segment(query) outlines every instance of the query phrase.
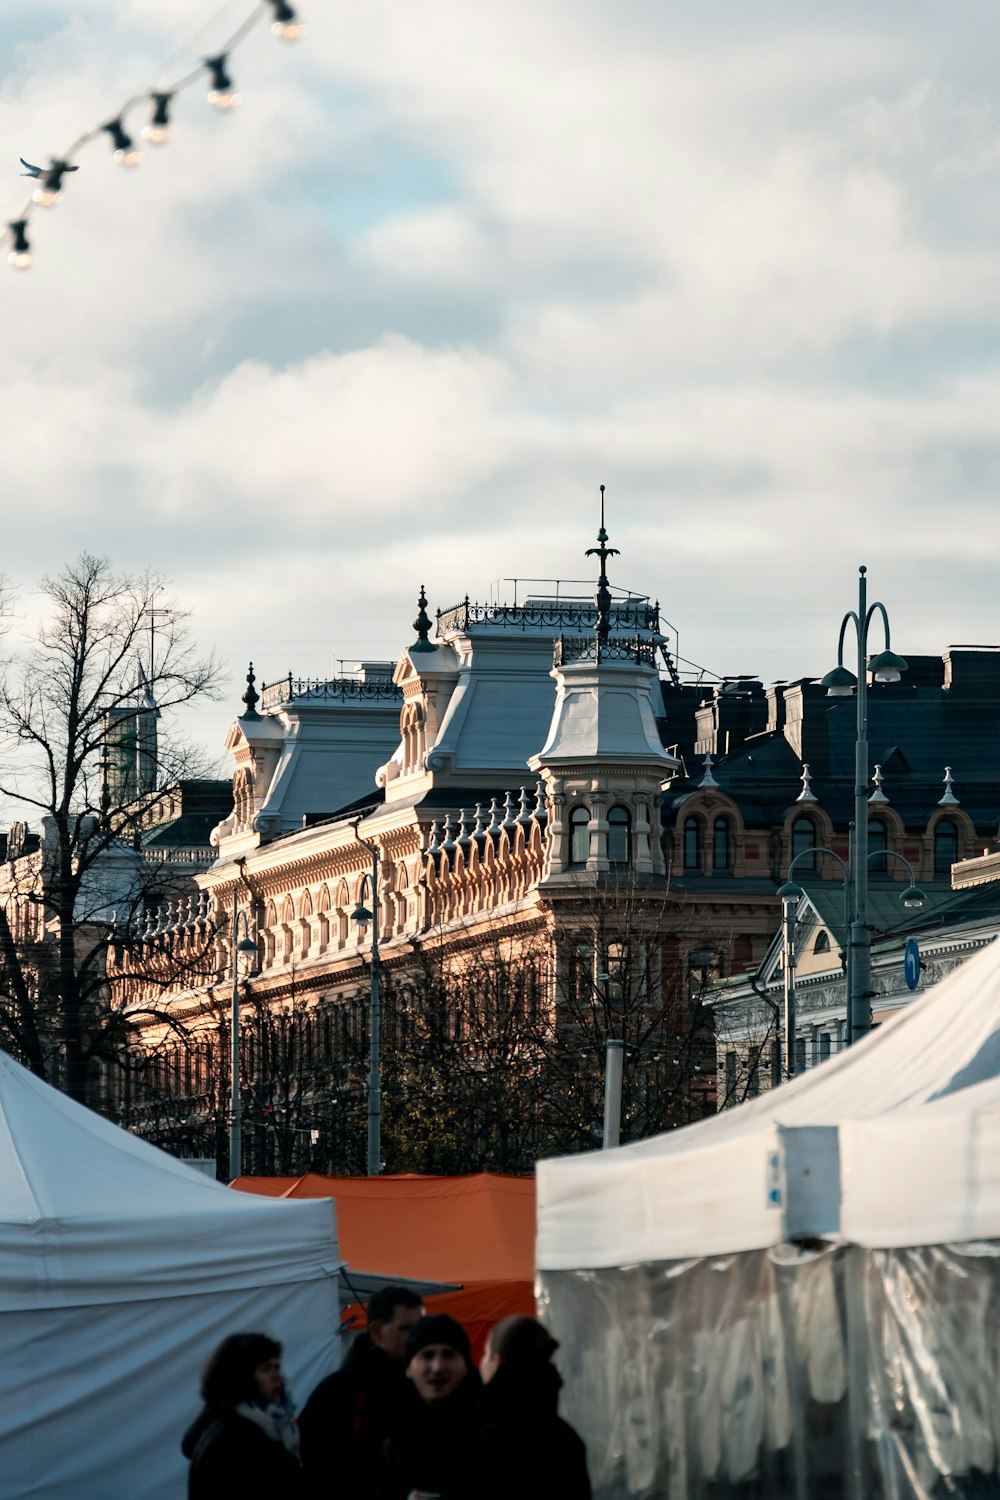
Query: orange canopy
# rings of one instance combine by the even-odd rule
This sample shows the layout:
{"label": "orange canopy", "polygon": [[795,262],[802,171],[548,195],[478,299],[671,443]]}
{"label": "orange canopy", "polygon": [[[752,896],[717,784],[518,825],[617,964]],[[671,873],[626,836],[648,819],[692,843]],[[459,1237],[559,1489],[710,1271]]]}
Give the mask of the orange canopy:
{"label": "orange canopy", "polygon": [[428,1310],[450,1313],[467,1328],[477,1358],[489,1327],[511,1313],[534,1314],[533,1283],[535,1223],[535,1179],[482,1173],[463,1177],[385,1176],[374,1178],[342,1178],[311,1174],[300,1177],[241,1177],[231,1185],[241,1191],[292,1198],[331,1197],[335,1200],[340,1254],[356,1270],[421,1280],[461,1283],[463,1290],[427,1298]]}

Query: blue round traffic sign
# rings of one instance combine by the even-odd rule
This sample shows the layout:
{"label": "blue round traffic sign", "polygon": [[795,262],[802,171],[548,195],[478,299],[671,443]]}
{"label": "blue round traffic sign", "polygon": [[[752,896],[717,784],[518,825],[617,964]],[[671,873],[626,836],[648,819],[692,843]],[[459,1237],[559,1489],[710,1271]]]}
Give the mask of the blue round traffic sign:
{"label": "blue round traffic sign", "polygon": [[904,952],[904,974],[906,985],[911,991],[916,989],[919,985],[921,969],[921,963],[918,943],[916,938],[911,937],[906,940]]}

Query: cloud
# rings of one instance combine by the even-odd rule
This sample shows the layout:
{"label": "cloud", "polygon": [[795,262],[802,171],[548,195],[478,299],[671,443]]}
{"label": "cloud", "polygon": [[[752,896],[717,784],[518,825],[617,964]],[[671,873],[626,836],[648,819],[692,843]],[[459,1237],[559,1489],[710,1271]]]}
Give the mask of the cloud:
{"label": "cloud", "polygon": [[[828,638],[863,559],[921,647],[943,644],[959,609],[963,634],[996,636],[990,575],[1000,457],[1000,385],[993,348],[1000,319],[1000,113],[989,69],[1000,22],[982,5],[968,27],[896,4],[815,15],[797,5],[673,7],[544,1],[331,4],[308,6],[303,43],[286,48],[261,28],[232,59],[245,103],[227,119],[208,108],[200,85],[176,100],[174,137],[131,174],[114,165],[104,139],[86,152],[60,206],[31,220],[38,264],[26,276],[0,276],[0,488],[10,520],[6,566],[27,584],[85,546],[134,568],[150,562],[175,577],[207,639],[241,664],[252,651],[270,673],[327,671],[333,656],[391,655],[407,638],[420,581],[442,606],[508,578],[579,576],[594,527],[597,483],[606,481],[623,579],[662,598],[691,655],[723,670],[789,674],[824,666]],[[1,23],[0,120],[17,205],[16,155],[56,152],[125,97],[204,15],[197,1],[20,4]],[[214,32],[174,62],[192,66],[249,8],[235,1]]]}

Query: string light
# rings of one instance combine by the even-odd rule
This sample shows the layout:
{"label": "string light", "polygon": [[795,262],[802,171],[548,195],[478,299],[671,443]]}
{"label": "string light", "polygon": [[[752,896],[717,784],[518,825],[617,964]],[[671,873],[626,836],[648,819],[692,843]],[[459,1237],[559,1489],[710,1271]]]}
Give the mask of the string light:
{"label": "string light", "polygon": [[34,189],[31,200],[40,206],[47,207],[53,206],[59,199],[61,191],[63,176],[68,172],[74,170],[70,163],[63,160],[53,160],[49,168],[43,175],[38,186]]}
{"label": "string light", "polygon": [[[172,82],[169,88],[154,89],[148,84],[127,99],[114,119],[81,135],[61,157],[51,159],[49,168],[41,174],[31,196],[31,201],[21,208],[21,216],[8,221],[6,237],[10,244],[8,262],[17,269],[26,269],[35,261],[27,237],[28,220],[34,206],[48,207],[59,201],[64,174],[79,170],[73,158],[103,134],[110,135],[115,161],[126,166],[138,165],[143,155],[126,128],[126,117],[143,104],[151,106],[147,121],[140,131],[143,139],[156,146],[165,143],[170,133],[170,108],[176,94],[198,83],[208,71],[208,100],[220,110],[231,109],[241,102],[228,71],[229,54],[268,13],[273,33],[289,41],[301,35],[303,28],[289,0],[254,0],[254,7],[216,55],[202,60],[192,71]],[[197,53],[197,43],[229,7],[229,0],[215,18],[205,25],[179,50]],[[180,53],[175,53],[153,77],[161,76]],[[5,215],[0,207],[0,226]]]}
{"label": "string light", "polygon": [[297,19],[294,9],[284,0],[269,0],[274,10],[274,19],[271,26],[271,32],[287,41],[294,40],[301,36],[303,29],[301,24]]}
{"label": "string light", "polygon": [[27,237],[27,220],[22,219],[10,223],[8,227],[12,240],[12,246],[8,256],[8,261],[14,268],[22,270],[30,267],[33,263],[34,258]]}
{"label": "string light", "polygon": [[125,166],[136,166],[142,161],[142,152],[135,147],[133,139],[125,130],[119,118],[104,125],[101,129],[111,135],[114,149],[113,158],[115,162]]}
{"label": "string light", "polygon": [[155,93],[150,96],[154,106],[148,122],[142,129],[141,134],[144,139],[155,145],[163,144],[167,140],[169,133],[169,108],[173,97],[173,93]]}
{"label": "string light", "polygon": [[215,58],[205,59],[205,66],[210,70],[210,87],[207,97],[209,102],[219,109],[224,110],[236,107],[241,101],[241,97],[234,89],[226,67],[228,56],[224,53]]}

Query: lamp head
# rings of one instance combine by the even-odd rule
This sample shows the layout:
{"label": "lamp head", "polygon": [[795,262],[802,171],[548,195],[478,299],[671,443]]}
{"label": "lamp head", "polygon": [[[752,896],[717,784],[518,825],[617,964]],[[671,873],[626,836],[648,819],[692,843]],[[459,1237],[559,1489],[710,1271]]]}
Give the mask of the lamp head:
{"label": "lamp head", "polygon": [[857,680],[854,674],[841,664],[826,673],[819,684],[827,690],[827,696],[838,697],[852,696],[857,686]]}
{"label": "lamp head", "polygon": [[901,893],[901,899],[904,906],[909,909],[918,909],[924,907],[926,900],[926,896],[919,888],[912,884]]}
{"label": "lamp head", "polygon": [[888,683],[900,681],[901,673],[907,670],[908,665],[905,659],[890,650],[888,648],[869,660],[868,669],[873,675],[875,681]]}
{"label": "lamp head", "polygon": [[359,905],[352,914],[352,920],[363,933],[372,920],[372,913],[364,905]]}
{"label": "lamp head", "polygon": [[244,954],[256,954],[257,950],[257,943],[247,935],[237,943],[237,952]]}
{"label": "lamp head", "polygon": [[794,882],[789,880],[779,887],[776,894],[783,902],[800,899],[804,893],[801,887]]}

